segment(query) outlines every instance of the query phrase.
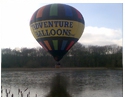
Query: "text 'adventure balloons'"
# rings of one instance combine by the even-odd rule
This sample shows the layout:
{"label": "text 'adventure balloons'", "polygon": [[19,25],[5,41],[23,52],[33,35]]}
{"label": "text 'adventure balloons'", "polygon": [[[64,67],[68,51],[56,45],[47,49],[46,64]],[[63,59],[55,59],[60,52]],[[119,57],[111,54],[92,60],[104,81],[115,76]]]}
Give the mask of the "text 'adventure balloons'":
{"label": "text 'adventure balloons'", "polygon": [[81,36],[84,30],[85,24],[82,14],[76,9],[70,6],[63,4],[51,4],[44,6],[40,8],[36,11],[35,12],[32,16],[30,22],[30,28],[32,33],[34,37],[40,45],[52,55],[56,61],[60,61],[62,58],[68,51],[78,40]]}

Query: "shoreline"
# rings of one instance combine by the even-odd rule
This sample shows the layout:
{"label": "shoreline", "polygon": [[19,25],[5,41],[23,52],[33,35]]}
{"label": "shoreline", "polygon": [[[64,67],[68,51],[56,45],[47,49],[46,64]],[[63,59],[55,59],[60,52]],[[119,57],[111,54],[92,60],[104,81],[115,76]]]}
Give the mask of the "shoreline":
{"label": "shoreline", "polygon": [[93,67],[95,68],[89,67],[85,67],[79,68],[81,67],[73,68],[69,67],[71,68],[66,67],[68,68],[1,68],[1,71],[51,71],[60,70],[58,71],[62,70],[60,71],[64,70],[68,71],[73,70],[80,70],[78,71],[83,70],[123,70],[123,68],[117,68],[111,69],[104,67]]}

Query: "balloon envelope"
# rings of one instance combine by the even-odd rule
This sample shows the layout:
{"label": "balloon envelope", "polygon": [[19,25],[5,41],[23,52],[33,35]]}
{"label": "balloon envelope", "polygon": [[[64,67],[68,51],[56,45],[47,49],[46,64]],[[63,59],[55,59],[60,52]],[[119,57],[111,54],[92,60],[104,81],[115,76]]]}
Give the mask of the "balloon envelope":
{"label": "balloon envelope", "polygon": [[83,32],[85,24],[84,21],[82,14],[76,9],[68,5],[62,4],[51,4],[44,6],[40,8],[36,11],[35,12],[32,16],[30,22],[30,28],[32,33],[34,37],[42,47],[46,50],[53,56],[56,61],[60,61],[62,58],[68,51],[78,40],[81,36]]}

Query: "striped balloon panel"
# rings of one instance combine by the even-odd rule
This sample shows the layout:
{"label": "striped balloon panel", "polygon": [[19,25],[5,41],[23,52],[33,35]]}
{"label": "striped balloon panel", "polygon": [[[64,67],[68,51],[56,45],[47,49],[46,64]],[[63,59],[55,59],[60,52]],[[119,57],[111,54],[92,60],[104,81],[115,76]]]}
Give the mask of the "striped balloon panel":
{"label": "striped balloon panel", "polygon": [[68,6],[64,4],[50,4],[52,5],[47,5],[40,8],[35,12],[31,18],[30,24],[31,24],[38,21],[47,20],[52,20],[56,19],[57,21],[57,19],[66,20],[72,20],[80,22],[84,24],[84,20],[80,12],[76,9],[70,6]]}
{"label": "striped balloon panel", "polygon": [[71,38],[68,39],[65,37],[61,38],[54,38],[50,39],[46,38],[42,39],[44,38],[40,39],[37,39],[37,40],[42,47],[46,50],[53,56],[56,61],[59,61],[61,58],[62,60],[62,58],[68,51],[77,41],[78,39],[73,38],[75,39]]}
{"label": "striped balloon panel", "polygon": [[37,40],[42,47],[48,51],[52,51],[53,50],[58,51],[56,50],[64,51],[68,51],[75,43],[75,41],[76,43],[78,39],[73,38],[75,39],[71,38],[68,39],[64,37],[62,38],[55,38],[49,39],[45,38],[43,39],[39,39]]}

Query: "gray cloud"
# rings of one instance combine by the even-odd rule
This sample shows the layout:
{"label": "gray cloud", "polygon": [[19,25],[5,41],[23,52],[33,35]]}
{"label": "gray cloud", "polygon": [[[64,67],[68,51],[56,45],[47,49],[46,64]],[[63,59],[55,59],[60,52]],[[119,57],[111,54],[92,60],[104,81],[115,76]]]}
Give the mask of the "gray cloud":
{"label": "gray cloud", "polygon": [[87,28],[86,26],[82,36],[81,37],[79,41],[81,43],[87,45],[101,45],[99,46],[107,45],[116,44],[122,46],[122,30],[118,29],[113,29],[102,27],[101,28],[88,26]]}

